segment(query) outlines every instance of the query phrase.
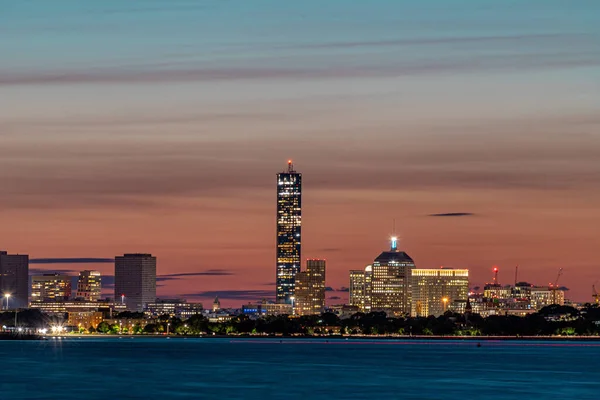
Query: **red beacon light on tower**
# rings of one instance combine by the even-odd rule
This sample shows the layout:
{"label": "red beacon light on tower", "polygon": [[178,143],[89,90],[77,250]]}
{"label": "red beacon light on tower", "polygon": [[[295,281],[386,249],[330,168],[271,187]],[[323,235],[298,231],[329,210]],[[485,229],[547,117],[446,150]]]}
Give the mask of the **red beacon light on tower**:
{"label": "red beacon light on tower", "polygon": [[496,266],[494,266],[493,270],[494,274],[493,279],[493,284],[497,286],[498,284],[498,274],[499,268]]}

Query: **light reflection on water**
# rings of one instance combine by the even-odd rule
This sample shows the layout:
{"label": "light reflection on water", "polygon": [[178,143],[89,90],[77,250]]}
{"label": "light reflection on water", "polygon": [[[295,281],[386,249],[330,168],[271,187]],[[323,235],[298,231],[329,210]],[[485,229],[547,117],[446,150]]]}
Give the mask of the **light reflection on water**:
{"label": "light reflection on water", "polygon": [[596,399],[600,389],[597,370],[600,347],[599,343],[529,342],[482,342],[482,347],[470,341],[379,341],[247,339],[173,339],[137,338],[68,338],[43,341],[0,341],[0,357],[4,366],[0,376],[0,399],[51,399],[63,395],[90,400],[106,398],[107,393],[125,399],[219,398],[242,399],[284,398],[291,399],[362,399],[372,397],[415,399],[509,399],[558,398]]}

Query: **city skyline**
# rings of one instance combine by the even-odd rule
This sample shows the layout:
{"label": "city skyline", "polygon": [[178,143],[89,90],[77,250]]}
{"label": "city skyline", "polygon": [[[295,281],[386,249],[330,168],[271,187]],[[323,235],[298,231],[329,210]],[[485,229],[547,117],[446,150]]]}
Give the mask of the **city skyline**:
{"label": "city skyline", "polygon": [[[575,8],[559,0],[514,4],[468,0],[457,8],[437,0],[431,4],[377,0],[368,3],[272,2],[263,8],[242,2],[201,4],[179,1],[132,8],[117,0],[98,2],[15,2],[0,12],[3,33],[0,37],[0,138],[4,152],[0,162],[0,249],[37,258],[109,258],[129,252],[148,252],[158,256],[158,297],[182,296],[209,304],[217,294],[225,307],[274,296],[274,175],[289,158],[303,173],[302,259],[327,258],[327,285],[334,288],[348,287],[348,270],[363,270],[387,245],[395,218],[401,248],[411,255],[418,268],[452,267],[469,269],[473,287],[491,280],[493,265],[500,266],[500,283],[512,284],[515,264],[522,280],[542,285],[554,281],[558,268],[565,268],[561,284],[571,289],[567,296],[576,301],[591,301],[591,284],[600,278],[597,261],[600,181],[600,94],[593,84],[600,76],[598,2]],[[112,263],[49,263],[31,263],[31,268],[52,272],[98,269],[111,285]],[[347,292],[328,292],[329,302],[347,302]]]}
{"label": "city skyline", "polygon": [[[294,260],[300,257],[300,241],[296,242],[296,234],[300,232],[302,185],[302,174],[295,171],[291,158],[287,163],[287,170],[277,174],[277,186],[276,219],[277,223],[275,252],[277,261],[276,271],[280,270],[279,263],[281,255],[288,257],[291,253],[280,253],[281,246],[287,244],[279,239],[282,233],[286,238],[289,233],[293,235],[292,245],[298,248],[292,252]],[[199,296],[195,294],[163,293],[156,292],[155,299],[166,298],[189,298],[193,300],[200,298],[203,302],[219,296],[226,300],[226,307],[237,307],[246,303],[250,304],[263,299],[277,302],[294,303],[290,298],[291,291],[280,300],[278,294],[279,271],[274,282],[264,286],[275,286],[276,290],[272,294],[267,291],[246,290],[247,297],[228,297],[228,290],[215,289],[210,295]],[[116,261],[123,258],[121,255],[114,258],[100,258],[96,257],[80,258],[34,258],[28,261],[32,265],[70,265],[74,264],[85,265],[101,265],[109,263],[113,266],[112,270],[113,274],[103,274],[102,298],[112,298],[116,301],[120,301],[116,293],[118,289],[114,283],[115,279]],[[349,291],[354,270],[350,269],[348,273],[347,285],[332,286],[326,281],[326,301],[328,305],[346,303],[350,300]],[[227,271],[215,269],[213,270],[159,275],[153,271],[157,288],[161,286],[160,282],[181,279],[198,276],[226,276],[231,274]],[[69,269],[48,268],[34,268],[29,278],[30,282],[35,277],[67,276],[73,281],[85,270]],[[519,265],[514,266],[514,274],[515,282],[507,281],[500,283],[498,279],[499,267],[495,265],[489,269],[491,279],[481,283],[469,281],[469,288],[478,291],[487,283],[498,284],[502,287],[516,283]],[[387,238],[392,250],[384,250],[381,255],[398,254],[403,255],[414,266],[414,262],[402,249],[400,245],[401,240],[396,234],[396,221],[394,218],[392,234]],[[524,279],[521,274],[517,282],[526,282],[543,286],[538,277],[533,279]],[[446,213],[439,216],[452,217],[461,217],[465,213]],[[291,192],[281,193],[282,185],[289,185]],[[124,256],[149,256],[149,254],[137,253],[131,253]],[[562,276],[564,268],[560,267],[558,276]],[[578,299],[568,296],[570,301],[579,301]],[[305,258],[305,261],[309,262],[315,258]],[[589,302],[587,298],[581,300],[581,303]],[[456,268],[443,265],[439,268]],[[372,264],[368,264],[366,268],[372,268]],[[301,270],[299,264],[296,273]],[[561,283],[562,289],[567,287]],[[156,256],[153,263],[156,264]],[[374,261],[377,264],[379,258]]]}
{"label": "city skyline", "polygon": [[[276,270],[279,271],[280,249],[282,244],[286,247],[287,239],[282,242],[279,239],[282,233],[286,239],[291,233],[292,243],[293,247],[300,247],[299,235],[301,211],[302,175],[294,170],[292,160],[288,160],[288,170],[282,173],[278,173],[277,210],[277,228],[276,232],[277,242],[275,247],[276,249],[278,264]],[[157,283],[164,280],[168,281],[172,278],[183,278],[189,276],[204,275],[203,271],[189,274],[178,274],[156,275],[156,258],[150,254],[136,253],[123,255],[113,258],[82,258],[78,259],[60,258],[35,258],[29,261],[34,264],[54,264],[55,262],[64,263],[93,263],[97,262],[106,263],[113,263],[115,274],[119,268],[124,271],[122,266],[124,260],[133,260],[137,259],[141,260],[147,258],[151,259],[152,271],[150,275],[144,272],[145,279],[140,275],[137,279],[141,279],[141,282],[147,281],[146,285],[151,285],[152,289],[152,293],[142,302],[132,309],[136,310],[141,310],[145,308],[145,304],[155,301],[149,299],[154,299],[158,300],[169,297],[175,298],[182,297],[178,294],[168,294],[164,296],[157,296],[156,291]],[[379,273],[382,277],[388,275],[387,268],[388,263],[391,259],[391,265],[395,268],[404,263],[411,268],[416,268],[413,260],[403,251],[399,247],[399,239],[396,235],[396,221],[394,220],[393,235],[389,237],[390,249],[382,252],[375,260],[373,264],[368,264],[363,273],[366,274],[371,274],[375,265],[375,277]],[[71,297],[71,291],[72,281],[78,278],[74,286],[77,288],[81,282],[82,274],[94,272],[100,275],[99,271],[82,270],[78,271],[79,276],[71,275],[77,270],[33,269],[33,275],[30,274],[29,279],[32,283],[32,301],[36,301],[36,296],[40,296],[33,293],[36,290],[35,279],[52,280],[56,277],[60,281],[59,285],[68,285],[67,294],[63,298],[68,301]],[[381,293],[389,297],[391,287],[402,286],[403,296],[406,296],[410,291],[409,285],[410,277],[407,282],[406,280],[411,274],[406,272],[400,273],[395,272],[389,276],[394,277],[395,281],[388,287],[388,283],[378,283],[377,279],[373,280],[374,290],[374,310],[395,309],[385,301],[381,303],[382,307],[377,307],[377,289],[380,285]],[[323,281],[322,285],[326,292],[341,293],[349,293],[343,297],[335,296],[326,297],[325,300],[336,300],[336,302],[330,301],[328,305],[336,303],[339,304],[343,302],[352,304],[356,304],[351,301],[352,296],[353,274],[360,273],[361,270],[348,270],[349,285],[338,288],[327,286],[327,282]],[[119,286],[114,284],[115,279],[115,275],[105,275],[104,279],[108,278],[109,283],[105,282],[105,286],[99,287],[102,291],[103,297],[107,299],[111,298],[116,302],[124,302],[126,297],[129,301],[131,296],[126,296],[123,292],[128,290],[119,289]],[[503,290],[511,285],[506,283],[500,284],[498,278],[499,269],[497,265],[490,270],[493,274],[493,279],[486,281],[486,285],[491,284],[496,286]],[[275,302],[288,303],[294,304],[294,296],[278,298],[279,289],[276,289],[273,299],[267,294],[262,296],[263,299],[275,300]],[[524,280],[518,278],[518,264],[514,271],[514,285],[528,283]],[[482,293],[481,288],[477,283],[469,282],[467,278],[468,287],[475,292]],[[228,305],[230,306],[237,307],[244,304],[244,300],[249,304],[260,301],[258,298],[243,299],[241,303]],[[299,252],[296,248],[291,254],[287,251],[281,254],[286,257],[293,253],[294,260],[299,257]],[[312,262],[322,262],[324,267],[326,260],[322,260],[307,258],[306,261],[308,266]],[[450,267],[440,266],[441,271],[460,271]],[[274,286],[278,287],[279,277],[279,272],[277,272]],[[563,272],[563,268],[559,268],[557,283]],[[538,289],[548,291],[548,289],[543,289],[544,284],[536,286]],[[223,291],[216,290],[215,302],[219,295]],[[25,257],[29,260],[29,255],[17,255],[11,257]],[[381,264],[386,271],[377,272]],[[283,193],[282,188],[287,185],[291,186]],[[540,283],[537,281],[533,281],[534,283],[528,282],[533,286]],[[49,290],[62,290],[58,286]],[[409,313],[408,308],[400,313]],[[139,266],[137,261],[130,265]],[[552,287],[554,285],[550,281],[548,286]],[[10,290],[4,292],[11,296]],[[439,271],[434,268],[429,271]],[[218,271],[214,271],[216,275],[219,275]],[[368,309],[371,309],[370,300]],[[299,266],[296,273],[300,272]],[[367,282],[372,282],[370,277]],[[289,294],[294,294],[292,289]],[[563,284],[559,288],[565,288]],[[307,273],[310,269],[302,272]],[[468,276],[468,268],[462,271],[467,271]],[[211,275],[210,271],[205,274]],[[577,301],[570,298],[568,299],[572,301]],[[423,271],[422,267],[418,271]],[[6,255],[5,250],[2,254]],[[403,304],[402,308],[407,307]],[[556,289],[560,286],[554,286]],[[371,295],[369,290],[369,299]],[[119,296],[117,293],[123,293]],[[76,295],[71,298],[75,299]],[[403,300],[402,304],[407,301]],[[294,218],[298,218],[297,222]],[[292,288],[296,285],[292,284]],[[564,301],[564,296],[561,301]]]}

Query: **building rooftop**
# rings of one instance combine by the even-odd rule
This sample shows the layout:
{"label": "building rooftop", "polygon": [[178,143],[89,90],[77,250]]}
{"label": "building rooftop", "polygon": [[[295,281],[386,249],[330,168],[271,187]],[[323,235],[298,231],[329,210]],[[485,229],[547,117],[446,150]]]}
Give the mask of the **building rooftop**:
{"label": "building rooftop", "polygon": [[409,262],[414,263],[413,259],[409,256],[406,252],[397,250],[393,250],[389,251],[385,251],[380,254],[375,260],[375,262],[379,262],[381,264],[388,263],[392,261],[399,262]]}

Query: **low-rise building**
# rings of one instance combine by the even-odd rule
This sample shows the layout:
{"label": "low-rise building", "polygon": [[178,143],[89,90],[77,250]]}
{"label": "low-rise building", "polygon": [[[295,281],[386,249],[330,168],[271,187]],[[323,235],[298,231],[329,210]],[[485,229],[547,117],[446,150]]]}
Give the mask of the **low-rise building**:
{"label": "low-rise building", "polygon": [[187,319],[194,315],[203,314],[203,307],[202,303],[189,303],[185,300],[179,299],[157,299],[157,301],[152,303],[147,304],[145,313],[152,317],[156,317],[164,315],[168,315],[171,317],[176,317],[182,319]]}
{"label": "low-rise building", "polygon": [[259,317],[273,315],[293,315],[293,308],[291,304],[283,303],[276,303],[263,301],[256,303],[251,303],[242,306],[242,314]]}
{"label": "low-rise building", "polygon": [[361,308],[357,305],[350,305],[344,304],[342,305],[333,305],[328,307],[327,311],[335,314],[341,319],[346,319],[352,316],[357,313],[362,312]]}
{"label": "low-rise building", "polygon": [[87,311],[83,312],[80,311],[68,312],[68,326],[75,326],[79,328],[89,329],[91,327],[96,329],[100,323],[104,320],[104,313],[99,311]]}
{"label": "low-rise building", "polygon": [[233,317],[233,316],[225,312],[210,312],[205,314],[205,317],[207,317],[208,321],[212,323],[221,323],[230,321]]}
{"label": "low-rise building", "polygon": [[62,314],[70,312],[83,312],[102,311],[106,317],[126,310],[124,305],[120,303],[106,302],[74,301],[42,302],[31,302],[30,308],[37,309],[48,314]]}

